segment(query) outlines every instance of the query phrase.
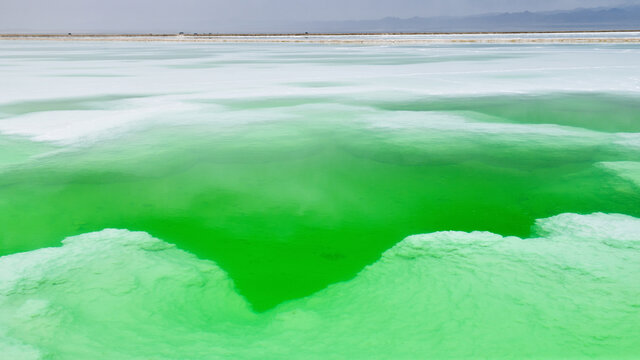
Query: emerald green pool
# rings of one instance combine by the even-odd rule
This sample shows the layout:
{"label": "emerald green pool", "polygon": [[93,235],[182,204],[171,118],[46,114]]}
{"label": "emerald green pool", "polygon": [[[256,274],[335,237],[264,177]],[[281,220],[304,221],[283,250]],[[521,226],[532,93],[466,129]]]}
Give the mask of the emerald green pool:
{"label": "emerald green pool", "polygon": [[[334,359],[501,358],[632,358],[640,352],[640,147],[640,95],[624,87],[623,74],[614,70],[639,51],[613,46],[598,50],[599,59],[581,58],[593,46],[532,48],[528,47],[451,46],[428,49],[439,56],[417,56],[413,47],[344,47],[280,45],[180,45],[84,44],[2,43],[21,58],[22,72],[11,71],[10,78],[24,92],[35,78],[65,73],[71,80],[56,94],[0,102],[0,237],[0,303],[0,346],[18,359]],[[612,64],[591,71],[603,82],[597,90],[580,91],[581,78],[552,69],[558,56],[579,62]],[[513,91],[465,91],[440,84],[454,81],[510,87]],[[532,75],[526,67],[505,78],[498,69],[522,67],[528,61],[543,69]],[[460,62],[486,70],[459,75]],[[261,81],[242,75],[236,84],[233,73],[244,68]],[[531,78],[557,82],[530,89]],[[430,69],[440,63],[456,65],[455,69],[442,68]]]}

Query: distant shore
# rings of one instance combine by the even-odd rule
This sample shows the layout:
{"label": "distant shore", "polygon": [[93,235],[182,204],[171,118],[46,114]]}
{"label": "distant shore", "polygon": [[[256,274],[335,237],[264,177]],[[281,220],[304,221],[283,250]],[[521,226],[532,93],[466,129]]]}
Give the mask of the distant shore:
{"label": "distant shore", "polygon": [[172,34],[0,34],[0,40],[39,40],[62,41],[126,41],[149,42],[183,42],[238,43],[314,43],[357,44],[417,44],[460,43],[567,43],[640,43],[640,30],[605,30],[603,31],[550,31],[528,32],[461,32],[439,33],[341,33],[337,34],[321,33],[271,34],[212,34],[208,33]]}

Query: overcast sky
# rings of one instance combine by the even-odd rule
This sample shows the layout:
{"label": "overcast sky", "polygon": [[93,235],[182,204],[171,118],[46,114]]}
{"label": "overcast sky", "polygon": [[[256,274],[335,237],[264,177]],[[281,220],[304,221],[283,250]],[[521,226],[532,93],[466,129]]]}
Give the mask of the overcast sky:
{"label": "overcast sky", "polygon": [[321,21],[375,19],[389,16],[400,17],[460,16],[492,12],[536,11],[569,9],[581,7],[592,7],[640,4],[640,0],[22,0],[21,0],[0,0],[0,32],[110,32],[115,33],[138,32],[235,32],[276,29],[282,24]]}

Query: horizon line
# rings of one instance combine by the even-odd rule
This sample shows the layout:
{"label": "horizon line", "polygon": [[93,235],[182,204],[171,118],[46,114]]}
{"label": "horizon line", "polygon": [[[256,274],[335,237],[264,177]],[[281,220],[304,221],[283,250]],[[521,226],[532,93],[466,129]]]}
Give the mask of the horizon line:
{"label": "horizon line", "polygon": [[640,32],[640,28],[636,29],[617,29],[595,30],[540,30],[518,31],[445,31],[439,32],[435,31],[425,32],[386,32],[382,31],[360,32],[259,32],[252,33],[226,32],[205,33],[207,32],[177,32],[155,33],[151,32],[129,33],[118,33],[108,32],[102,33],[94,32],[81,33],[48,32],[40,33],[22,33],[18,32],[6,33],[0,33],[0,37],[106,37],[164,37],[173,36],[196,37],[222,37],[229,36],[248,37],[263,36],[267,37],[272,36],[338,36],[369,35],[465,35],[518,34],[561,34],[594,33]]}

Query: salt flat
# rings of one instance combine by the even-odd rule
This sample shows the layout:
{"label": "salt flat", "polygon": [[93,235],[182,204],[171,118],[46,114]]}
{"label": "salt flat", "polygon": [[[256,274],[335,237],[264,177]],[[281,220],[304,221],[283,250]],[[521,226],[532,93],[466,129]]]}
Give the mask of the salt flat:
{"label": "salt flat", "polygon": [[640,282],[640,49],[634,43],[639,33],[620,33],[223,37],[55,37],[60,41],[4,36],[0,48],[0,349],[12,359],[193,359],[550,358],[626,358],[638,354]]}

